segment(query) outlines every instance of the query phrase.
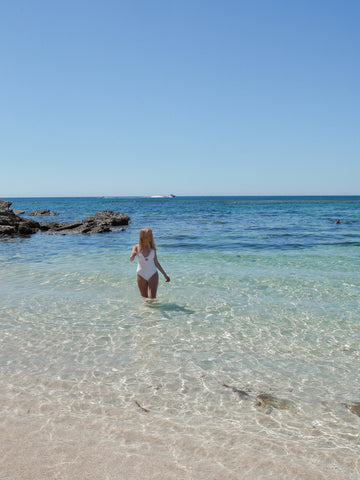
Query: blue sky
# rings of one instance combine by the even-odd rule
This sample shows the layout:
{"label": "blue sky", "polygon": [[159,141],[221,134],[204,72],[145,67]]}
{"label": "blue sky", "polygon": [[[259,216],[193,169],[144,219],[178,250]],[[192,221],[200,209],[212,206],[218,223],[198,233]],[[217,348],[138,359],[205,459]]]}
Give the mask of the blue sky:
{"label": "blue sky", "polygon": [[300,1],[278,0],[147,0],[1,0],[0,5],[0,158],[1,162],[0,197],[31,196],[155,195],[173,193],[177,195],[293,195],[360,194],[360,54],[360,1],[304,0]]}

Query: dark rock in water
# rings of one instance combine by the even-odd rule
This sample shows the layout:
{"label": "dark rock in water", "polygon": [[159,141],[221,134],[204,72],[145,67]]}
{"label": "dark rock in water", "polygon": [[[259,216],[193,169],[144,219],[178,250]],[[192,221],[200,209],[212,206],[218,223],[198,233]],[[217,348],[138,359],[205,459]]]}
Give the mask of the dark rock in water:
{"label": "dark rock in water", "polygon": [[[102,211],[96,212],[95,217],[96,221],[99,221],[113,226],[117,226],[128,225],[130,218],[129,216],[123,213],[114,212],[109,210],[106,210]],[[88,218],[92,218],[94,217],[90,217]]]}
{"label": "dark rock in water", "polygon": [[1,201],[0,206],[0,236],[17,235],[28,235],[36,233],[40,228],[40,224],[33,220],[20,217],[13,212],[9,207],[11,204],[11,202],[5,202]]}
{"label": "dark rock in water", "polygon": [[0,225],[0,236],[8,236],[15,235],[17,232],[15,226],[5,225]]}
{"label": "dark rock in water", "polygon": [[128,225],[130,218],[127,214],[110,211],[100,211],[95,214],[95,217],[88,217],[84,220],[64,224],[53,222],[48,224],[44,223],[41,223],[41,229],[49,234],[65,234],[69,233],[73,234],[90,233],[103,233],[112,231],[115,227]]}
{"label": "dark rock in water", "polygon": [[51,230],[58,231],[70,230],[72,231],[82,225],[82,222],[80,221],[75,221],[77,222],[73,222],[65,224],[64,224],[53,222],[50,224],[48,224],[53,226],[49,229]]}
{"label": "dark rock in water", "polygon": [[61,226],[61,224],[57,222],[39,222],[40,226],[40,230],[42,231],[46,231],[55,229],[60,226]]}
{"label": "dark rock in water", "polygon": [[0,211],[5,210],[9,210],[9,209],[12,204],[12,202],[10,201],[5,201],[0,199]]}
{"label": "dark rock in water", "polygon": [[19,234],[24,235],[28,235],[33,234],[39,231],[40,226],[38,222],[28,219],[22,219],[22,220],[19,225],[18,230]]}
{"label": "dark rock in water", "polygon": [[41,210],[36,210],[33,212],[29,213],[29,216],[57,216],[60,214],[53,212],[52,212],[48,209],[45,209]]}
{"label": "dark rock in water", "polygon": [[360,402],[352,402],[354,403],[350,403],[344,404],[350,411],[360,417]]}
{"label": "dark rock in water", "polygon": [[[19,217],[10,207],[12,202],[0,200],[0,236],[27,235],[33,234],[39,231],[51,234],[65,234],[70,233],[74,234],[89,233],[100,233],[109,232],[113,230],[124,230],[124,228],[115,228],[128,225],[130,218],[127,214],[110,211],[101,211],[96,213],[94,217],[89,217],[83,220],[69,223],[45,222],[40,223],[31,219]],[[58,215],[49,213],[41,213],[41,215]],[[35,212],[51,212],[48,210],[41,210]]]}

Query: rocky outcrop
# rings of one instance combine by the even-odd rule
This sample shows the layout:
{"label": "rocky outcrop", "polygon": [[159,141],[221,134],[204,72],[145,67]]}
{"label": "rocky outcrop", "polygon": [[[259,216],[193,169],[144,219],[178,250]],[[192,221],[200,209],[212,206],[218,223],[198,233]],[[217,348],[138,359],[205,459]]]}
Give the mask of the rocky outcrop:
{"label": "rocky outcrop", "polygon": [[56,234],[64,234],[71,233],[69,234],[92,233],[102,233],[109,232],[113,230],[119,230],[117,227],[128,225],[130,218],[127,214],[110,211],[100,211],[96,213],[94,217],[89,217],[83,220],[65,224],[53,222],[48,223],[42,222],[40,224],[43,231],[47,233]]}
{"label": "rocky outcrop", "polygon": [[3,200],[0,199],[0,211],[7,210],[9,209],[12,204],[12,202],[11,201],[7,201]]}
{"label": "rocky outcrop", "polygon": [[40,230],[40,224],[32,219],[28,219],[17,216],[14,211],[10,209],[12,202],[0,200],[0,236],[19,235],[28,235],[36,233]]}
{"label": "rocky outcrop", "polygon": [[36,210],[33,212],[29,213],[29,216],[57,216],[60,214],[53,212],[52,212],[48,209],[45,209],[41,210]]}
{"label": "rocky outcrop", "polygon": [[69,223],[45,222],[38,222],[34,220],[20,217],[10,208],[12,202],[0,200],[0,236],[29,235],[40,231],[44,233],[53,234],[62,234],[103,233],[115,230],[122,230],[125,228],[118,228],[128,225],[130,218],[127,214],[110,211],[99,211],[93,217],[89,217],[83,220]]}

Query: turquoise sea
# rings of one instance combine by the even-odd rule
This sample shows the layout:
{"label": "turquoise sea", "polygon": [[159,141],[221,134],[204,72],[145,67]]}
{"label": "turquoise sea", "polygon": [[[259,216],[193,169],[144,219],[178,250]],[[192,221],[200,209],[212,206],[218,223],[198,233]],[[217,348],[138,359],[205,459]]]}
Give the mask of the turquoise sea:
{"label": "turquoise sea", "polygon": [[[156,479],[360,479],[360,197],[187,197],[165,198],[113,197],[105,198],[13,198],[11,208],[26,212],[47,208],[60,214],[40,220],[65,222],[82,219],[104,209],[127,213],[132,219],[125,231],[88,235],[49,235],[38,233],[28,238],[0,238],[0,417],[3,439],[8,433],[13,443],[3,463],[8,473],[16,436],[22,431],[29,447],[36,447],[37,478]],[[172,280],[167,285],[161,275],[157,300],[142,300],[136,286],[136,265],[128,257],[142,227],[152,227],[160,262]],[[14,466],[13,475],[0,478],[29,478]],[[128,468],[123,476],[116,469],[116,464]]]}

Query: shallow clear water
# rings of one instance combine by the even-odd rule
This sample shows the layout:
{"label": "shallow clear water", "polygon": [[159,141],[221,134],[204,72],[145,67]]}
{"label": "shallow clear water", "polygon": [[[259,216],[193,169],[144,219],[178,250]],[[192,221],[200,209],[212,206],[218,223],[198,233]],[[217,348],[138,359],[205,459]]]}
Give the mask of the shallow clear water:
{"label": "shallow clear water", "polygon": [[[28,238],[0,239],[1,285],[0,314],[0,413],[7,419],[28,413],[54,430],[70,418],[73,426],[87,421],[99,434],[103,444],[133,449],[141,448],[144,456],[153,454],[150,444],[165,439],[170,454],[183,469],[184,478],[192,478],[194,469],[206,464],[207,478],[244,478],[238,473],[243,457],[251,458],[253,468],[248,478],[308,478],[311,471],[315,478],[360,478],[360,420],[355,402],[360,402],[360,306],[360,198],[188,197],[171,199],[119,198],[63,199],[13,199],[12,208],[30,211],[44,207],[61,214],[45,220],[72,221],[105,209],[128,213],[132,220],[126,231],[92,235],[35,235]],[[172,279],[167,285],[161,277],[157,300],[141,300],[136,285],[136,265],[128,260],[132,245],[136,243],[140,227],[153,227],[160,262]],[[337,217],[343,223],[334,225]]]}

